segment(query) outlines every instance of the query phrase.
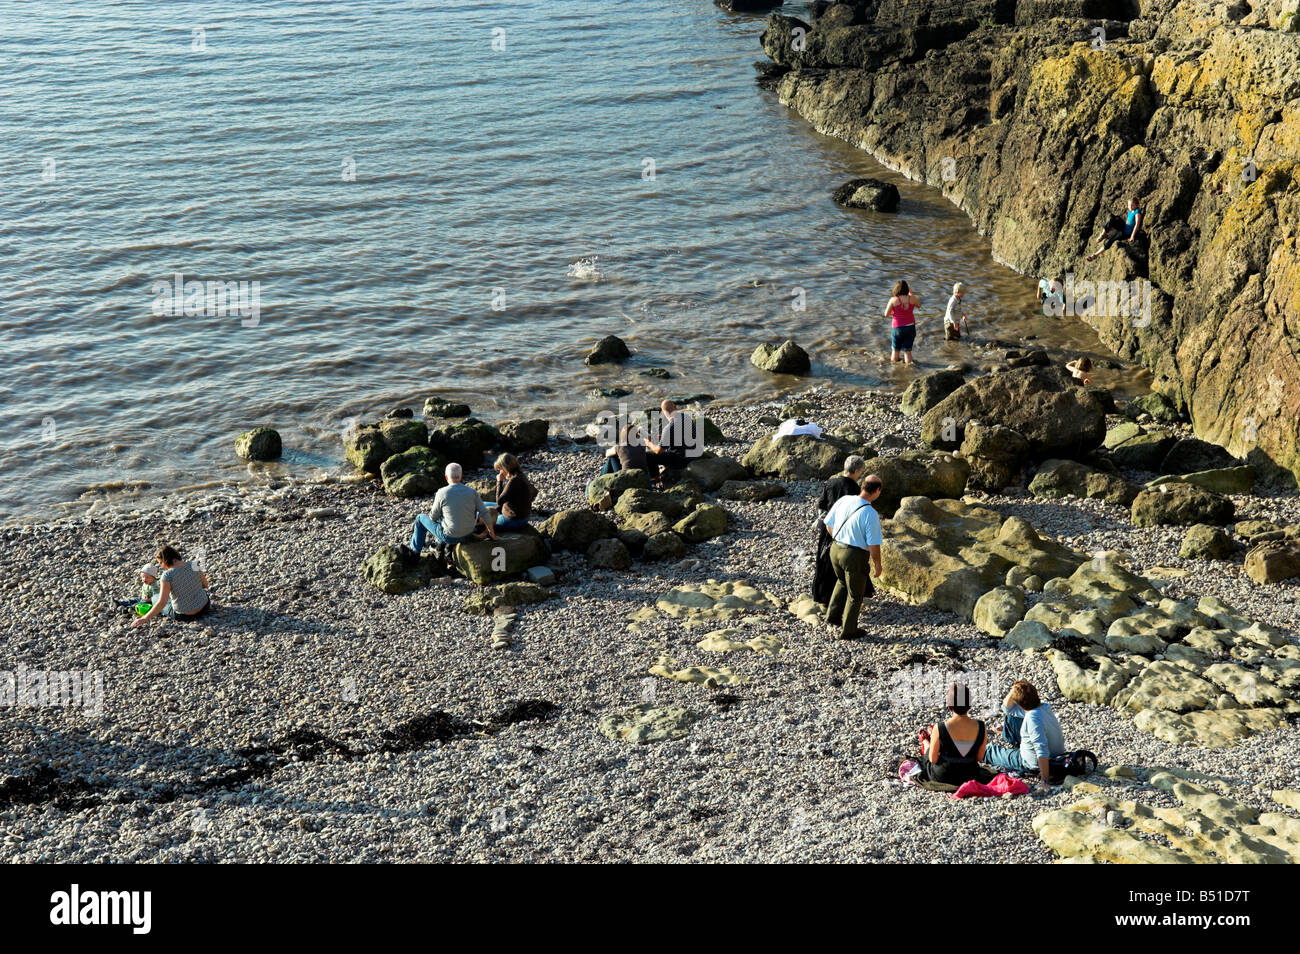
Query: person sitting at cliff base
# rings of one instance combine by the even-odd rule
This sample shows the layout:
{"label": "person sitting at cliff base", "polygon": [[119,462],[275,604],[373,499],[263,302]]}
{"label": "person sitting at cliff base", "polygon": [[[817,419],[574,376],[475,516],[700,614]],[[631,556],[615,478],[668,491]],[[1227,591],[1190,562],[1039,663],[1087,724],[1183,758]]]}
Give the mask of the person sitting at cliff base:
{"label": "person sitting at cliff base", "polygon": [[1085,260],[1091,262],[1117,242],[1125,244],[1134,244],[1138,238],[1143,222],[1144,217],[1137,198],[1129,198],[1128,203],[1128,211],[1125,217],[1112,215],[1103,230],[1103,236],[1099,244],[1102,246]]}

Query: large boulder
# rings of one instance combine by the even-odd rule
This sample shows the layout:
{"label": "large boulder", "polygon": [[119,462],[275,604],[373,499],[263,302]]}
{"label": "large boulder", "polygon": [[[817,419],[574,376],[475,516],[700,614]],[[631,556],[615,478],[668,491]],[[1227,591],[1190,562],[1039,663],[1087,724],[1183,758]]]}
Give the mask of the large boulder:
{"label": "large boulder", "polygon": [[741,463],[730,457],[711,457],[692,460],[686,467],[687,474],[697,482],[703,492],[714,492],[729,480],[742,481],[747,480],[750,475]]}
{"label": "large boulder", "polygon": [[835,190],[832,196],[836,204],[849,208],[864,209],[878,212],[889,213],[898,212],[901,197],[898,188],[891,183],[872,178],[857,178],[849,181]]}
{"label": "large boulder", "polygon": [[532,450],[547,444],[549,432],[549,423],[541,418],[522,421],[504,421],[497,425],[496,429],[500,436],[502,445],[512,451]]}
{"label": "large boulder", "polygon": [[1236,508],[1231,500],[1225,497],[1186,483],[1168,483],[1145,489],[1138,494],[1131,507],[1131,519],[1134,526],[1149,527],[1165,525],[1188,526],[1199,524],[1223,525],[1232,522]]}
{"label": "large boulder", "polygon": [[591,350],[584,359],[585,364],[592,365],[611,363],[622,363],[630,357],[630,352],[625,343],[616,336],[611,335],[603,338],[593,346]]}
{"label": "large boulder", "polygon": [[241,459],[256,461],[269,461],[279,459],[282,453],[281,437],[276,430],[264,427],[259,427],[239,435],[236,440],[236,453]]}
{"label": "large boulder", "polygon": [[628,569],[632,561],[631,554],[627,546],[616,537],[595,540],[589,547],[585,553],[587,565],[594,569],[602,569],[620,571]]}
{"label": "large boulder", "polygon": [[629,489],[620,496],[614,511],[623,518],[634,514],[661,513],[670,521],[680,520],[686,514],[686,509],[677,497],[669,493],[639,489]]}
{"label": "large boulder", "polygon": [[433,578],[442,572],[437,560],[429,554],[404,561],[398,547],[386,544],[365,560],[362,566],[362,573],[367,582],[387,594],[401,594],[427,586]]}
{"label": "large boulder", "polygon": [[627,489],[650,489],[650,480],[646,471],[638,468],[625,468],[613,473],[599,476],[590,483],[587,490],[588,503],[595,507],[608,493],[615,502]]}
{"label": "large boulder", "polygon": [[1029,485],[1030,492],[1036,496],[1051,499],[1057,499],[1069,496],[1101,500],[1127,507],[1131,505],[1139,491],[1138,487],[1120,478],[1075,461],[1052,459],[1043,462]]}
{"label": "large boulder", "polygon": [[1147,430],[1137,428],[1136,432],[1122,440],[1118,440],[1120,435],[1129,433],[1126,426],[1122,425],[1109,433],[1106,442],[1109,458],[1118,466],[1132,470],[1155,471],[1177,441],[1176,435],[1162,428]]}
{"label": "large boulder", "polygon": [[419,446],[389,457],[379,468],[385,492],[391,496],[399,498],[413,498],[433,495],[446,483],[444,471],[448,461],[428,447]]}
{"label": "large boulder", "polygon": [[774,373],[797,375],[804,375],[810,372],[810,360],[807,352],[791,340],[787,339],[779,345],[765,343],[758,346],[751,355],[751,363],[759,369]]}
{"label": "large boulder", "polygon": [[1158,468],[1162,473],[1175,474],[1189,474],[1197,472],[1234,467],[1240,463],[1232,454],[1218,445],[1193,437],[1179,439],[1175,442],[1162,460]]}
{"label": "large boulder", "polygon": [[966,425],[964,439],[961,446],[961,454],[970,467],[969,486],[973,489],[996,492],[1014,481],[1030,455],[1030,444],[1017,430],[1001,425],[971,421]]}
{"label": "large boulder", "polygon": [[1256,584],[1263,585],[1297,577],[1300,577],[1300,544],[1286,541],[1268,541],[1252,548],[1247,554],[1244,567],[1247,576]]}
{"label": "large boulder", "polygon": [[689,542],[699,542],[722,535],[727,531],[728,515],[726,510],[720,506],[705,503],[700,505],[673,526],[673,531]]}
{"label": "large boulder", "polygon": [[1037,460],[1053,457],[1077,457],[1085,455],[1100,444],[1105,434],[1105,411],[1095,395],[1070,385],[1068,376],[1058,367],[1028,367],[990,373],[965,383],[925,413],[922,419],[922,440],[932,447],[953,450],[960,445],[967,425],[973,421],[1012,428],[1028,441],[1030,458]]}
{"label": "large boulder", "polygon": [[587,509],[570,509],[555,513],[540,524],[539,530],[550,538],[554,549],[583,553],[597,540],[616,536],[618,531],[614,522],[601,514]]}
{"label": "large boulder", "polygon": [[680,558],[686,555],[686,546],[681,537],[671,532],[660,532],[649,536],[643,550],[643,560],[654,562]]}
{"label": "large boulder", "polygon": [[1175,405],[1164,395],[1156,392],[1152,392],[1134,399],[1127,404],[1124,410],[1125,415],[1131,418],[1137,418],[1145,414],[1160,423],[1171,424],[1178,422],[1181,417]]}
{"label": "large boulder", "polygon": [[1224,494],[1246,494],[1252,491],[1256,475],[1255,468],[1249,464],[1240,466],[1182,474],[1163,476],[1152,481],[1148,486],[1171,483],[1187,483],[1215,493]]}
{"label": "large boulder", "polygon": [[753,474],[763,477],[772,477],[784,480],[824,480],[842,472],[845,459],[854,453],[868,459],[875,456],[874,448],[860,446],[831,434],[827,434],[820,438],[804,435],[786,436],[774,439],[770,436],[759,438],[750,448],[742,459],[742,464]]}
{"label": "large boulder", "polygon": [[891,517],[904,497],[919,496],[934,498],[959,498],[965,491],[970,466],[967,461],[947,453],[924,451],[910,451],[891,457],[878,457],[867,460],[863,474],[875,474],[882,479],[882,490],[873,505],[882,517]]}
{"label": "large boulder", "polygon": [[452,462],[460,463],[466,470],[475,470],[483,466],[485,454],[501,443],[501,436],[494,427],[478,419],[470,417],[455,423],[446,424],[428,434],[428,445]]}
{"label": "large boulder", "polygon": [[550,555],[545,539],[535,528],[528,528],[498,534],[497,539],[472,540],[454,545],[452,552],[452,562],[469,580],[480,585],[497,583],[520,575],[531,567],[545,565]]}
{"label": "large boulder", "polygon": [[976,626],[985,632],[1000,638],[1004,636],[1024,618],[1026,607],[1024,592],[1017,587],[1002,585],[994,588],[985,593],[976,601],[973,611],[973,621]]}
{"label": "large boulder", "polygon": [[1087,557],[1037,533],[1026,521],[956,500],[909,496],[902,499],[892,518],[883,521],[882,584],[902,594],[910,603],[956,613],[970,620],[979,597],[1002,584],[1011,566],[1018,566],[1043,579],[1070,575]]}
{"label": "large boulder", "polygon": [[907,416],[920,416],[929,410],[964,384],[965,376],[962,371],[954,369],[943,369],[919,376],[905,389],[901,398],[900,411]]}
{"label": "large boulder", "polygon": [[380,466],[391,456],[428,443],[428,430],[423,422],[409,419],[387,418],[375,424],[365,425],[349,432],[344,439],[346,460],[358,469],[373,476],[380,476]]}
{"label": "large boulder", "polygon": [[1179,557],[1186,558],[1222,560],[1232,555],[1236,546],[1231,537],[1220,528],[1204,524],[1198,524],[1191,527],[1185,535],[1179,548]]}

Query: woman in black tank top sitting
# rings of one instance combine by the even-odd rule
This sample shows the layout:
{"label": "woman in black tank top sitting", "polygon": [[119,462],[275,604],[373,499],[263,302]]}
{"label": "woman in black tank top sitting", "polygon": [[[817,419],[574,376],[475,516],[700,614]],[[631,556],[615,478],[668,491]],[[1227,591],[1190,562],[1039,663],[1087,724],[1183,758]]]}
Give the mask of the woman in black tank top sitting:
{"label": "woman in black tank top sitting", "polygon": [[970,708],[970,693],[967,686],[955,683],[948,688],[945,705],[953,713],[947,720],[920,732],[923,753],[920,763],[922,776],[930,781],[959,786],[965,782],[976,779],[980,772],[979,763],[984,756],[987,743],[987,733],[985,723],[971,718],[967,715]]}

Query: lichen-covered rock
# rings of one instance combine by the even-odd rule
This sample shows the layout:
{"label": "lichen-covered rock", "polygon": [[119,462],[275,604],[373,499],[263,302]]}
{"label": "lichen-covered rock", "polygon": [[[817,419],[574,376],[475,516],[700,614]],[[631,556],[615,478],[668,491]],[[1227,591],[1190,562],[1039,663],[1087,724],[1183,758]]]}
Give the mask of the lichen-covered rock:
{"label": "lichen-covered rock", "polygon": [[615,513],[624,518],[634,514],[652,513],[662,513],[670,522],[679,520],[686,514],[686,509],[677,497],[669,493],[636,488],[632,488],[621,493],[615,508]]}
{"label": "lichen-covered rock", "polygon": [[885,213],[898,212],[901,197],[896,185],[878,179],[870,178],[857,178],[849,181],[835,190],[832,197],[837,204],[849,208],[862,209]]}
{"label": "lichen-covered rock", "polygon": [[716,496],[721,499],[756,502],[763,501],[786,495],[787,489],[784,484],[775,481],[759,480],[748,480],[744,481],[728,480],[717,489]]}
{"label": "lichen-covered rock", "polygon": [[665,514],[657,511],[642,513],[634,513],[619,515],[625,529],[639,532],[648,538],[663,534],[670,534],[674,523]]}
{"label": "lichen-covered rock", "polygon": [[362,573],[367,582],[386,593],[395,595],[426,587],[434,577],[441,575],[441,569],[435,559],[427,555],[404,562],[399,547],[385,544],[363,562]]}
{"label": "lichen-covered rock", "polygon": [[858,445],[831,434],[827,434],[820,438],[804,435],[783,436],[775,439],[770,436],[760,437],[743,457],[742,463],[750,472],[760,477],[772,477],[783,480],[825,480],[841,472],[846,458],[855,454],[868,459],[875,457],[875,449]]}
{"label": "lichen-covered rock", "polygon": [[1161,476],[1147,486],[1155,486],[1168,483],[1187,483],[1218,494],[1245,494],[1251,492],[1256,476],[1255,468],[1249,464],[1230,468],[1202,471],[1178,475]]}
{"label": "lichen-covered rock", "polygon": [[409,419],[387,418],[375,424],[362,426],[344,436],[345,458],[357,469],[373,476],[380,476],[380,466],[391,456],[402,453],[414,447],[428,444],[428,430],[423,422]]}
{"label": "lichen-covered rock", "polygon": [[988,591],[977,600],[973,612],[973,621],[978,628],[996,637],[1003,637],[1018,623],[1023,619],[1025,612],[1025,597],[1023,591],[1015,587],[1003,585]]}
{"label": "lichen-covered rock", "polygon": [[674,525],[673,531],[689,542],[699,543],[726,533],[729,516],[724,508],[711,504],[701,504]]}
{"label": "lichen-covered rock", "polygon": [[773,345],[768,343],[760,344],[751,355],[751,363],[759,369],[773,373],[796,375],[807,375],[811,367],[808,353],[791,340],[787,339],[779,345]]}
{"label": "lichen-covered rock", "polygon": [[618,531],[614,522],[601,514],[585,509],[571,509],[558,512],[541,523],[538,529],[551,539],[552,546],[558,550],[565,550],[585,554],[595,541],[616,536]]}
{"label": "lichen-covered rock", "polygon": [[926,412],[922,419],[922,440],[931,447],[953,450],[960,445],[967,427],[973,421],[1012,428],[1028,442],[1028,455],[1036,460],[1054,457],[1077,457],[1087,454],[1101,443],[1105,433],[1105,411],[1095,396],[1083,389],[1072,387],[1066,374],[1057,367],[1027,367],[991,373],[968,381]]}
{"label": "lichen-covered rock", "polygon": [[1135,498],[1131,507],[1131,519],[1134,526],[1149,527],[1165,525],[1188,526],[1199,524],[1223,525],[1232,522],[1235,512],[1235,504],[1228,498],[1185,483],[1170,483],[1144,489]]}
{"label": "lichen-covered rock", "polygon": [[439,396],[431,396],[424,401],[423,408],[423,414],[425,418],[463,418],[471,416],[471,410],[468,405],[460,402],[455,402]]}
{"label": "lichen-covered rock", "polygon": [[538,604],[550,599],[552,595],[545,587],[531,582],[513,582],[492,586],[485,586],[472,593],[466,600],[463,606],[464,611],[472,615],[491,615],[499,608]]}
{"label": "lichen-covered rock", "polygon": [[1198,524],[1191,527],[1185,535],[1180,545],[1179,556],[1183,558],[1223,560],[1229,557],[1235,551],[1236,545],[1230,536],[1218,527],[1202,524]]}
{"label": "lichen-covered rock", "polygon": [[1036,496],[1050,499],[1071,496],[1100,500],[1129,507],[1139,492],[1138,487],[1120,478],[1075,461],[1052,459],[1043,462],[1029,485],[1030,492]]}
{"label": "lichen-covered rock", "polygon": [[470,417],[455,423],[445,424],[429,433],[427,444],[450,461],[460,463],[466,470],[475,470],[483,466],[485,454],[501,443],[501,436],[495,428],[475,418]]}
{"label": "lichen-covered rock", "polygon": [[[1117,466],[1133,470],[1153,471],[1157,469],[1170,448],[1175,444],[1176,438],[1171,432],[1158,428],[1147,430],[1137,429],[1136,433],[1124,440],[1116,440],[1113,445],[1108,442],[1108,456]],[[1116,428],[1111,433],[1127,433],[1127,431]]]}
{"label": "lichen-covered rock", "polygon": [[235,445],[236,454],[242,459],[256,461],[267,461],[279,459],[282,453],[282,445],[279,433],[271,428],[260,427],[238,435]]}
{"label": "lichen-covered rock", "polygon": [[711,457],[692,460],[687,466],[686,471],[698,484],[703,492],[714,492],[727,481],[745,481],[751,476],[741,463],[730,457]]}
{"label": "lichen-covered rock", "polygon": [[1006,647],[1024,652],[1033,652],[1050,646],[1054,638],[1051,631],[1041,622],[1026,620],[1022,619],[1011,627],[1002,638],[1001,645]]}
{"label": "lichen-covered rock", "polygon": [[602,569],[620,571],[628,569],[631,565],[632,559],[631,554],[626,545],[616,537],[595,540],[586,551],[586,561],[588,566],[594,569]]}
{"label": "lichen-covered rock", "polygon": [[901,397],[900,409],[903,414],[910,416],[920,416],[937,404],[962,385],[966,379],[963,371],[952,369],[943,369],[919,376],[905,389]]}
{"label": "lichen-covered rock", "polygon": [[646,471],[638,468],[625,468],[610,474],[598,476],[590,484],[587,490],[588,503],[595,507],[602,499],[606,493],[610,494],[615,503],[625,490],[634,489],[650,490],[650,480]]}
{"label": "lichen-covered rock", "polygon": [[921,451],[907,451],[892,457],[878,457],[867,459],[863,474],[874,473],[882,479],[882,490],[872,506],[884,517],[892,516],[905,496],[920,496],[932,498],[959,498],[964,493],[971,468],[966,460],[943,452]]}
{"label": "lichen-covered rock", "polygon": [[457,544],[452,549],[452,563],[471,581],[480,585],[496,583],[518,576],[531,567],[545,565],[549,559],[550,553],[545,540],[536,529],[528,527],[522,530],[499,533],[496,539],[473,540]]}
{"label": "lichen-covered rock", "polygon": [[389,457],[379,468],[385,492],[391,496],[399,498],[409,498],[431,496],[446,484],[445,469],[448,461],[426,446],[419,446]]}
{"label": "lichen-covered rock", "polygon": [[544,446],[548,442],[549,430],[549,422],[541,419],[531,419],[523,421],[504,421],[497,425],[496,429],[499,434],[502,446],[513,451],[529,450]]}
{"label": "lichen-covered rock", "polygon": [[649,703],[644,703],[635,707],[604,715],[599,721],[599,732],[611,740],[637,744],[644,744],[685,738],[698,717],[686,709],[668,706],[655,706]]}
{"label": "lichen-covered rock", "polygon": [[671,531],[661,531],[649,535],[643,550],[643,559],[652,562],[657,562],[672,559],[679,559],[686,555],[686,546],[681,537]]}
{"label": "lichen-covered rock", "polygon": [[[1071,274],[1071,300],[1094,294],[1100,306],[1084,312],[1104,343],[1124,358],[1141,358],[1167,401],[1140,400],[1134,411],[1190,419],[1197,435],[1257,464],[1269,460],[1300,474],[1300,365],[1295,361],[1300,255],[1291,239],[1300,211],[1300,112],[1281,107],[1297,98],[1293,78],[1300,74],[1300,47],[1290,30],[1297,19],[1291,0],[1250,8],[1161,0],[1143,4],[1045,1],[997,6],[957,4],[925,8],[924,19],[893,4],[835,4],[809,25],[789,17],[772,17],[763,36],[764,51],[775,61],[761,80],[822,132],[862,146],[890,167],[934,186],[971,216],[996,258],[1027,274]],[[1129,196],[1140,198],[1145,234],[1086,263],[1106,214],[1121,212]],[[1106,43],[1094,44],[1097,26],[1106,28]],[[1117,294],[1122,281],[1137,294]]]}

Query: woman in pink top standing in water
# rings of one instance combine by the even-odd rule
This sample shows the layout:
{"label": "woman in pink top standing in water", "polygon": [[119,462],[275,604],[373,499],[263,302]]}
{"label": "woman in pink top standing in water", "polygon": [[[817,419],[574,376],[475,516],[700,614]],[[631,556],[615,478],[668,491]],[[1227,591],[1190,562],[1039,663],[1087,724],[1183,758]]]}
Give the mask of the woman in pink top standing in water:
{"label": "woman in pink top standing in water", "polygon": [[885,316],[892,319],[892,344],[891,361],[898,362],[900,353],[905,364],[912,364],[912,350],[915,338],[915,325],[914,308],[920,305],[920,299],[912,293],[907,282],[900,279],[894,287],[893,294],[888,303]]}

